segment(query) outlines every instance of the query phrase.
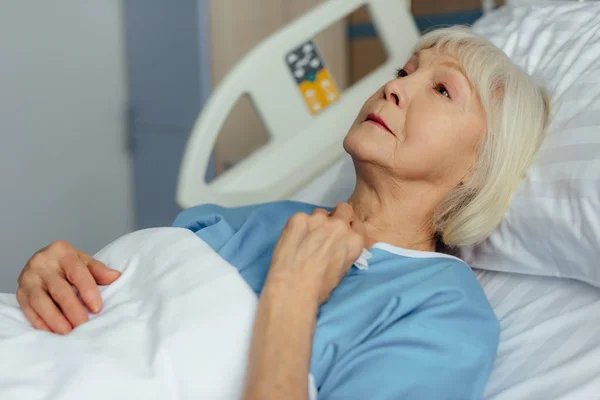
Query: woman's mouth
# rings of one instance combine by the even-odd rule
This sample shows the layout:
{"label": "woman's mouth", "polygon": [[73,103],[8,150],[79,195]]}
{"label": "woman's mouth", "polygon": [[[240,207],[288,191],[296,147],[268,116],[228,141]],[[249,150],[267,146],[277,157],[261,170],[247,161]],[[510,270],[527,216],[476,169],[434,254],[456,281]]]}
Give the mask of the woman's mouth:
{"label": "woman's mouth", "polygon": [[391,134],[395,136],[395,135],[389,128],[385,123],[382,118],[375,114],[371,113],[367,116],[367,117],[364,122],[368,122],[378,126],[379,127],[385,130]]}

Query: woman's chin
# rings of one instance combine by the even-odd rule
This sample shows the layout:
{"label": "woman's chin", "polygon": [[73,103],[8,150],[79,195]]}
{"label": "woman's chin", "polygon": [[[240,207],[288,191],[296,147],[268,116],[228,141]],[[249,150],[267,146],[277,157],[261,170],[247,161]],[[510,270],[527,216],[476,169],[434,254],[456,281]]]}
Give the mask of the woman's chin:
{"label": "woman's chin", "polygon": [[355,165],[359,164],[376,166],[380,166],[387,165],[385,161],[385,157],[382,157],[382,153],[377,153],[377,151],[369,151],[365,149],[361,149],[360,151],[354,152],[349,152]]}
{"label": "woman's chin", "polygon": [[363,135],[360,137],[348,135],[344,141],[343,145],[346,152],[355,160],[367,162],[386,159],[389,154],[389,152],[394,150],[394,147],[380,141],[375,140],[369,135]]}

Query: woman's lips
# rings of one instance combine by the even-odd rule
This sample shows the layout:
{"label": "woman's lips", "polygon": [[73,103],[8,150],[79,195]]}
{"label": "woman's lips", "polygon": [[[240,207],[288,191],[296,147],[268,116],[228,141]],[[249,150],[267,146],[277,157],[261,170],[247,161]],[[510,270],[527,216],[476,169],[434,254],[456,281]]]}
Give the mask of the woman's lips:
{"label": "woman's lips", "polygon": [[369,114],[365,120],[365,122],[369,122],[376,125],[385,130],[391,134],[395,136],[395,135],[389,128],[385,123],[382,118],[375,114],[371,113],[372,114]]}

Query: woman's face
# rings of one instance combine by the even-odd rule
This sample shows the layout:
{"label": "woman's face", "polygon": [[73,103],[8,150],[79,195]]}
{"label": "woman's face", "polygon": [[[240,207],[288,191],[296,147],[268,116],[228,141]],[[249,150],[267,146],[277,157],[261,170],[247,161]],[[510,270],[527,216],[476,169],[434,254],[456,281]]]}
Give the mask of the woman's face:
{"label": "woman's face", "polygon": [[413,56],[398,73],[396,78],[388,82],[366,101],[344,140],[344,148],[353,158],[357,168],[373,166],[384,170],[393,177],[405,181],[418,181],[454,187],[466,178],[477,157],[477,145],[486,130],[485,116],[476,93],[463,73],[456,59],[433,49],[427,49]]}

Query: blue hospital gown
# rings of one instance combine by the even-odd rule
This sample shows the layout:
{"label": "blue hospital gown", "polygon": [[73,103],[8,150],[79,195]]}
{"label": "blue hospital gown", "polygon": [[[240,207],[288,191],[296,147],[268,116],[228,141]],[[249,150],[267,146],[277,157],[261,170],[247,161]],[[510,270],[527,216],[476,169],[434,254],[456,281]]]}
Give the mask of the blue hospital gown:
{"label": "blue hospital gown", "polygon": [[[463,400],[480,399],[495,360],[499,336],[498,321],[471,269],[459,259],[439,253],[407,250],[383,243],[377,243],[370,248],[372,256],[367,270],[351,269],[319,310],[313,342],[310,371],[314,376],[320,399],[374,399]],[[240,274],[259,296],[264,284],[274,247],[287,220],[296,212],[311,213],[317,206],[287,201],[235,208],[225,208],[213,205],[203,205],[183,211],[175,220],[174,226],[192,230],[226,260],[238,269]]]}

